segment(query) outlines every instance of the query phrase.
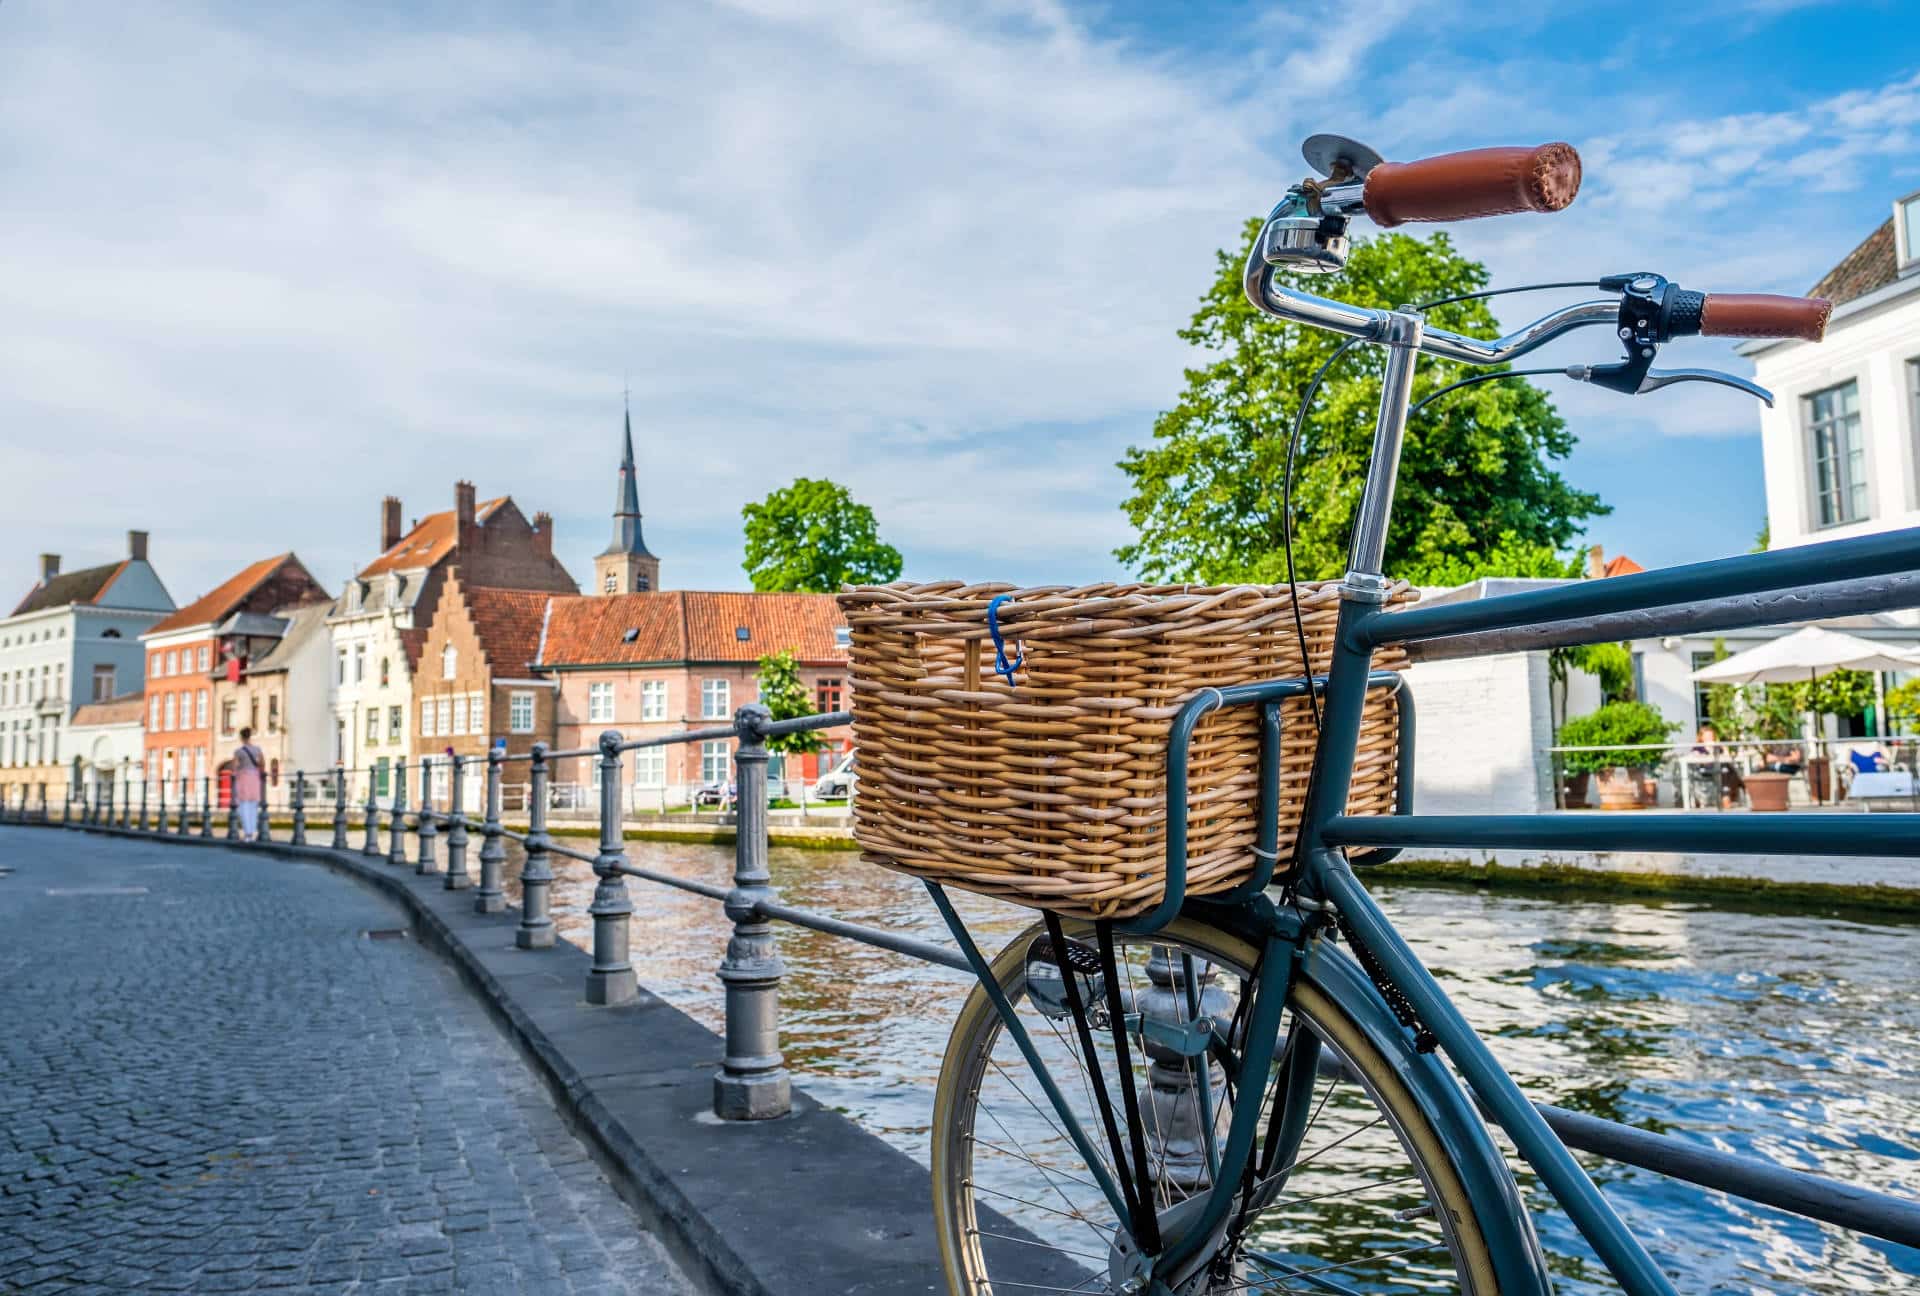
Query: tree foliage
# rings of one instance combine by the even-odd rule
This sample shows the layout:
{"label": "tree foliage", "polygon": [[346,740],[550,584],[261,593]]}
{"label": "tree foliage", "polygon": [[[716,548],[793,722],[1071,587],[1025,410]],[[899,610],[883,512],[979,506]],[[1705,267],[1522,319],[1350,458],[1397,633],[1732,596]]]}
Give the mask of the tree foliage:
{"label": "tree foliage", "polygon": [[903,566],[899,551],[881,541],[872,509],[855,501],[844,487],[832,481],[802,478],[769,494],[763,502],[744,505],[745,566],[756,591],[834,592],[845,585],[883,583],[897,579]]}
{"label": "tree foliage", "polygon": [[[775,721],[799,718],[815,714],[814,702],[800,677],[798,666],[792,650],[783,650],[759,658],[757,674],[759,701],[768,707]],[[820,750],[823,744],[816,731],[769,736],[766,744],[769,750],[788,753],[805,753]]]}
{"label": "tree foliage", "polygon": [[[1340,343],[1333,334],[1263,317],[1243,296],[1241,249],[1218,252],[1216,275],[1182,338],[1204,353],[1174,406],[1156,419],[1151,445],[1130,448],[1120,463],[1133,489],[1123,507],[1139,538],[1115,553],[1148,579],[1226,582],[1284,580],[1281,500],[1287,433],[1310,377]],[[1550,567],[1579,534],[1583,520],[1607,511],[1595,495],[1573,489],[1549,464],[1568,455],[1575,441],[1542,392],[1523,380],[1484,382],[1447,396],[1410,420],[1399,475],[1399,493],[1385,558],[1389,574],[1484,572],[1499,554],[1526,567]],[[1340,575],[1373,434],[1382,365],[1381,349],[1362,345],[1330,370],[1302,436],[1295,472],[1295,555],[1301,578]],[[1368,306],[1389,307],[1475,290],[1487,283],[1485,266],[1459,255],[1443,233],[1423,239],[1390,233],[1356,244],[1341,275],[1301,279],[1302,287]],[[1436,326],[1484,335],[1498,331],[1484,301],[1436,306],[1427,316]],[[1415,400],[1470,372],[1459,364],[1422,357],[1414,390]],[[1259,231],[1256,220],[1246,226],[1248,243]]]}
{"label": "tree foliage", "polygon": [[1665,750],[1635,750],[1650,744],[1663,744],[1681,726],[1665,720],[1657,709],[1644,702],[1620,701],[1607,703],[1591,714],[1567,720],[1559,735],[1560,745],[1603,749],[1563,753],[1563,766],[1569,773],[1594,772],[1615,767],[1657,768],[1666,758]]}
{"label": "tree foliage", "polygon": [[1887,691],[1885,701],[1889,717],[1903,723],[1909,731],[1920,724],[1920,677],[1906,681]]}

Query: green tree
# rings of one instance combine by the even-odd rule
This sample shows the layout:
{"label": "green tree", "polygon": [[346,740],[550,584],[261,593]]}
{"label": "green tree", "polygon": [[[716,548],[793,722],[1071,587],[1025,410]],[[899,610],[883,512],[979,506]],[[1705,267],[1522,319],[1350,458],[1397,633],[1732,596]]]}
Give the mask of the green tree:
{"label": "green tree", "polygon": [[1885,696],[1886,708],[1890,718],[1899,722],[1903,728],[1909,732],[1920,723],[1920,677],[1906,681],[1887,691]]}
{"label": "green tree", "polygon": [[[1243,250],[1259,230],[1252,220],[1240,248],[1218,252],[1215,278],[1182,338],[1205,354],[1174,406],[1155,421],[1152,445],[1130,448],[1120,463],[1133,490],[1122,506],[1139,537],[1115,554],[1148,579],[1224,582],[1284,580],[1281,506],[1287,432],[1310,377],[1340,343],[1335,335],[1261,316],[1245,298],[1241,277]],[[1608,511],[1595,495],[1575,490],[1548,464],[1569,454],[1575,441],[1542,392],[1521,380],[1480,383],[1444,398],[1410,421],[1400,469],[1398,501],[1386,551],[1389,573],[1452,571],[1456,558],[1472,568],[1503,548],[1542,563],[1572,544],[1584,520]],[[1301,578],[1340,575],[1372,437],[1382,362],[1381,349],[1362,345],[1330,371],[1303,432],[1295,470],[1295,556]],[[1485,267],[1457,253],[1444,233],[1422,238],[1390,233],[1356,244],[1340,276],[1304,278],[1301,286],[1367,306],[1390,307],[1482,288],[1488,279]],[[1439,327],[1485,335],[1498,330],[1484,301],[1436,306],[1427,317]],[[1416,399],[1470,372],[1458,363],[1422,358],[1414,393]]]}
{"label": "green tree", "polygon": [[831,481],[799,478],[789,486],[771,492],[763,502],[743,506],[746,557],[744,565],[757,591],[833,592],[845,585],[884,583],[898,578],[903,564],[900,552],[880,540],[872,509],[855,501],[844,487]]}
{"label": "green tree", "polygon": [[1563,555],[1550,545],[1522,540],[1516,532],[1510,530],[1497,537],[1490,548],[1482,552],[1450,553],[1396,569],[1395,573],[1417,585],[1451,587],[1490,577],[1517,577],[1577,579],[1584,575],[1583,555]]}
{"label": "green tree", "polygon": [[[775,721],[793,719],[816,714],[813,701],[800,677],[796,659],[790,649],[763,656],[758,663],[757,677],[759,701],[768,707]],[[815,730],[768,737],[766,745],[770,750],[785,753],[806,753],[820,750],[823,744]]]}

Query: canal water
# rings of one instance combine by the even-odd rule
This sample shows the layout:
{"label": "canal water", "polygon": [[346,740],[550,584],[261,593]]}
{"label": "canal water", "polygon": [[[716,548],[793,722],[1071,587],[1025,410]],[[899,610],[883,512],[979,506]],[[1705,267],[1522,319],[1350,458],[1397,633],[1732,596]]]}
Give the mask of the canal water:
{"label": "canal water", "polygon": [[[1920,1197],[1920,1004],[1914,993],[1920,926],[1701,904],[1492,895],[1458,888],[1379,886],[1374,894],[1535,1099],[1911,1197]],[[779,926],[786,976],[781,997],[787,1065],[815,1097],[925,1163],[934,1079],[967,978],[851,942]],[[1621,1212],[1688,1293],[1920,1292],[1920,1255],[1643,1172],[1586,1159]],[[724,1008],[715,972],[729,929],[718,904],[634,879],[633,959],[641,982],[715,1030]],[[918,882],[863,864],[854,854],[774,849],[770,867],[785,902],[945,943],[949,938]],[[1617,1291],[1551,1201],[1522,1175],[1562,1294]],[[723,885],[731,880],[732,847],[629,842],[634,863]],[[555,856],[555,913],[563,936],[587,946],[593,876],[587,865]],[[1013,907],[960,897],[970,925],[995,949],[1032,919]],[[509,865],[509,896],[518,903],[518,848]]]}

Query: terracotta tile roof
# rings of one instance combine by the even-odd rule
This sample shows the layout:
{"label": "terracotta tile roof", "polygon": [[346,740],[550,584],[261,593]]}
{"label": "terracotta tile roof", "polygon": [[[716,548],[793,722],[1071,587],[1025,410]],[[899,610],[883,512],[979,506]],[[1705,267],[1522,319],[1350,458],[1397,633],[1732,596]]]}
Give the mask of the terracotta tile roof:
{"label": "terracotta tile roof", "polygon": [[483,650],[494,673],[508,678],[525,677],[538,651],[541,627],[546,614],[546,604],[555,597],[548,592],[462,586],[461,592]]}
{"label": "terracotta tile roof", "polygon": [[1602,574],[1606,578],[1643,573],[1646,569],[1628,556],[1623,554],[1616,556],[1605,563]]}
{"label": "terracotta tile roof", "polygon": [[[575,666],[648,662],[755,662],[769,653],[791,649],[800,662],[844,663],[848,652],[836,642],[835,629],[846,625],[832,595],[816,594],[659,591],[602,597],[560,597],[553,600],[539,663],[543,666]],[[738,632],[742,626],[749,632],[743,641]]]}
{"label": "terracotta tile roof", "polygon": [[75,709],[71,726],[92,726],[143,722],[144,716],[144,691],[126,694],[107,700],[82,704]]}
{"label": "terracotta tile roof", "polygon": [[1826,274],[1809,292],[1808,296],[1828,298],[1838,305],[1871,292],[1894,281],[1897,274],[1894,222],[1889,218]]}
{"label": "terracotta tile roof", "polygon": [[[357,574],[362,579],[396,570],[430,567],[450,553],[457,538],[454,510],[447,510],[424,517],[393,546]],[[507,496],[478,503],[475,510],[476,521],[483,524],[497,508],[507,502]]]}
{"label": "terracotta tile roof", "polygon": [[213,590],[150,627],[144,635],[160,634],[204,624],[212,624],[225,619],[263,582],[271,577],[282,564],[295,558],[291,551],[260,560],[243,569]]}
{"label": "terracotta tile roof", "polygon": [[76,604],[95,604],[129,563],[130,559],[57,575],[50,581],[36,584],[14,610],[12,616]]}

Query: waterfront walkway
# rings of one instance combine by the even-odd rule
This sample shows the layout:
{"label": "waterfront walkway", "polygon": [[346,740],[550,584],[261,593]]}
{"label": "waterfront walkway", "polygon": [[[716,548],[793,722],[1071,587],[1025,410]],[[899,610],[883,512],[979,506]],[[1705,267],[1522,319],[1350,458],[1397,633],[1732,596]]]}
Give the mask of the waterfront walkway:
{"label": "waterfront walkway", "polygon": [[404,934],[410,921],[396,904],[330,871],[247,853],[0,826],[0,1292],[215,1292],[294,1288],[310,1292],[673,1293],[689,1290],[681,1274],[568,1131],[543,1087],[450,966]]}

